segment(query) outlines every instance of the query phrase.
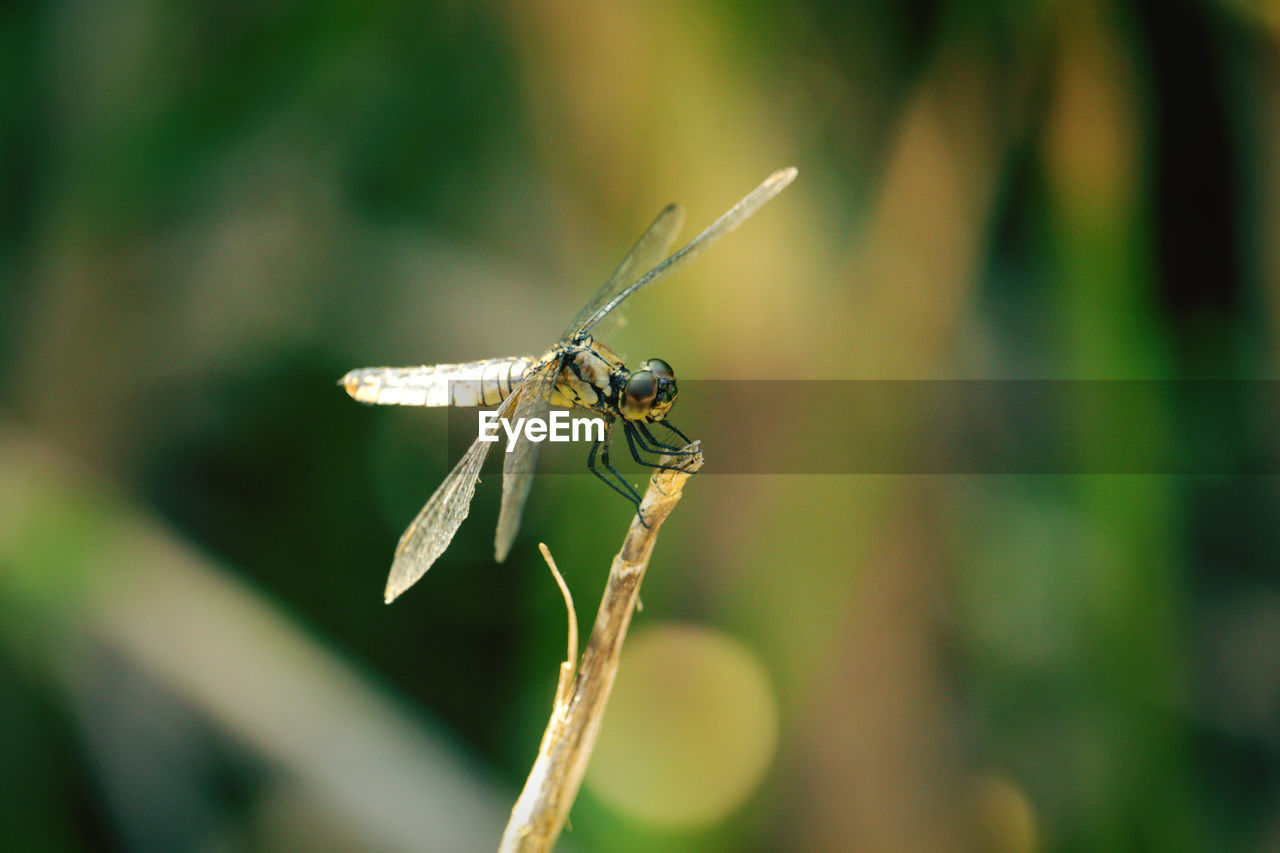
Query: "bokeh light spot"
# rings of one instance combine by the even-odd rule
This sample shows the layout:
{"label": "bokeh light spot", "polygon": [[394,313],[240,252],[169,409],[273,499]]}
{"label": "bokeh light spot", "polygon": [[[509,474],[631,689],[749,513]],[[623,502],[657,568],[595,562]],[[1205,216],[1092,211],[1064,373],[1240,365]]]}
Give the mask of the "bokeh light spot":
{"label": "bokeh light spot", "polygon": [[1033,853],[1040,848],[1036,813],[1026,794],[1013,780],[1002,774],[990,773],[973,778],[969,789],[970,807],[970,824],[973,848],[1004,853]]}
{"label": "bokeh light spot", "polygon": [[670,826],[693,827],[713,823],[728,816],[756,789],[771,762],[777,743],[778,712],[772,688],[762,663],[754,653],[723,634],[703,628],[668,623],[635,634],[624,651],[620,672],[586,781],[591,791],[613,808],[637,819]]}

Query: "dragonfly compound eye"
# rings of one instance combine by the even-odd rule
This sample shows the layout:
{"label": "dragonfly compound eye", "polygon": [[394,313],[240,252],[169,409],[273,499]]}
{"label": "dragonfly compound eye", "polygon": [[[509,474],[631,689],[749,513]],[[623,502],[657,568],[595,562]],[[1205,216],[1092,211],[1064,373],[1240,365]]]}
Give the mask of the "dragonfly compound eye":
{"label": "dragonfly compound eye", "polygon": [[642,370],[646,370],[651,372],[661,380],[675,380],[675,375],[674,370],[668,363],[661,359],[654,358],[647,361],[641,366]]}
{"label": "dragonfly compound eye", "polygon": [[629,418],[636,419],[645,417],[653,404],[658,392],[658,379],[652,371],[642,370],[631,374],[624,387],[620,408],[623,414]]}

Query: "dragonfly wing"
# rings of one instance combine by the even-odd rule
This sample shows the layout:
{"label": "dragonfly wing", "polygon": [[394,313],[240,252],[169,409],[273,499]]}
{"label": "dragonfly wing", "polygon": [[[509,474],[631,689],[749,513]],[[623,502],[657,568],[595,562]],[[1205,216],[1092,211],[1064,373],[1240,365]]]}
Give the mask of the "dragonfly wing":
{"label": "dragonfly wing", "polygon": [[[385,591],[385,599],[388,604],[418,581],[447,548],[468,513],[483,463],[493,443],[477,439],[441,484],[403,534],[398,544]],[[521,395],[524,382],[498,408],[498,417],[507,417],[514,410]]]}
{"label": "dragonfly wing", "polygon": [[664,208],[623,259],[611,276],[579,313],[566,331],[562,339],[570,337],[579,330],[585,320],[593,315],[616,295],[648,271],[666,256],[683,224],[685,216],[684,209],[679,205],[673,203]]}
{"label": "dragonfly wing", "polygon": [[797,171],[793,166],[776,172],[677,252],[666,259],[642,276],[602,302],[596,310],[577,321],[578,328],[572,331],[588,331],[626,299],[640,289],[671,274],[693,260],[717,240],[736,228],[784,189],[795,178]]}
{"label": "dragonfly wing", "polygon": [[[504,561],[518,531],[523,509],[532,485],[539,444],[530,441],[522,430],[504,455],[502,500],[495,538],[495,558],[498,563]],[[521,397],[509,419],[515,423],[534,418],[546,420],[550,408],[549,400],[560,369],[561,360],[557,358],[549,361],[533,375],[526,379],[521,388]]]}

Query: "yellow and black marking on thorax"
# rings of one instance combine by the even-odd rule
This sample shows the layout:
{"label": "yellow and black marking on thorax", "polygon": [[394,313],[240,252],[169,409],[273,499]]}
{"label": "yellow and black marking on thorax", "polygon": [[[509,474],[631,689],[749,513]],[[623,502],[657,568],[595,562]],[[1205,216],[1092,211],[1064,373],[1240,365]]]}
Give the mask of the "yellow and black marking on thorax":
{"label": "yellow and black marking on thorax", "polygon": [[[678,393],[673,369],[664,361],[655,358],[645,362],[638,371],[631,372],[614,352],[588,335],[583,335],[564,345],[560,352],[561,368],[551,400],[553,404],[587,409],[609,417],[653,423],[661,421],[673,405]],[[555,357],[555,350],[547,356]]]}
{"label": "yellow and black marking on thorax", "polygon": [[566,344],[560,354],[561,368],[551,400],[552,404],[586,409],[608,416],[618,416],[617,404],[618,390],[628,374],[624,362],[605,346],[587,337]]}

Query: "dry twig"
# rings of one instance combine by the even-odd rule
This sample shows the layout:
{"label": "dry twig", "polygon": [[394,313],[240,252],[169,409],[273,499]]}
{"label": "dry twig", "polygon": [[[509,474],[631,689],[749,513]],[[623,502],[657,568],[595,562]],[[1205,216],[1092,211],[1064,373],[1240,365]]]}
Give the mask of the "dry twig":
{"label": "dry twig", "polygon": [[639,590],[659,530],[681,496],[685,481],[704,464],[698,441],[684,449],[697,452],[674,461],[665,456],[661,464],[679,466],[680,470],[656,470],[640,506],[648,527],[633,519],[619,554],[615,555],[593,630],[570,690],[576,641],[572,602],[546,547],[540,546],[562,590],[570,611],[571,629],[569,660],[563,664],[555,704],[536,759],[504,833],[499,849],[501,853],[551,850],[565,822],[584,775],[616,675],[621,648],[633,613],[637,609]]}

